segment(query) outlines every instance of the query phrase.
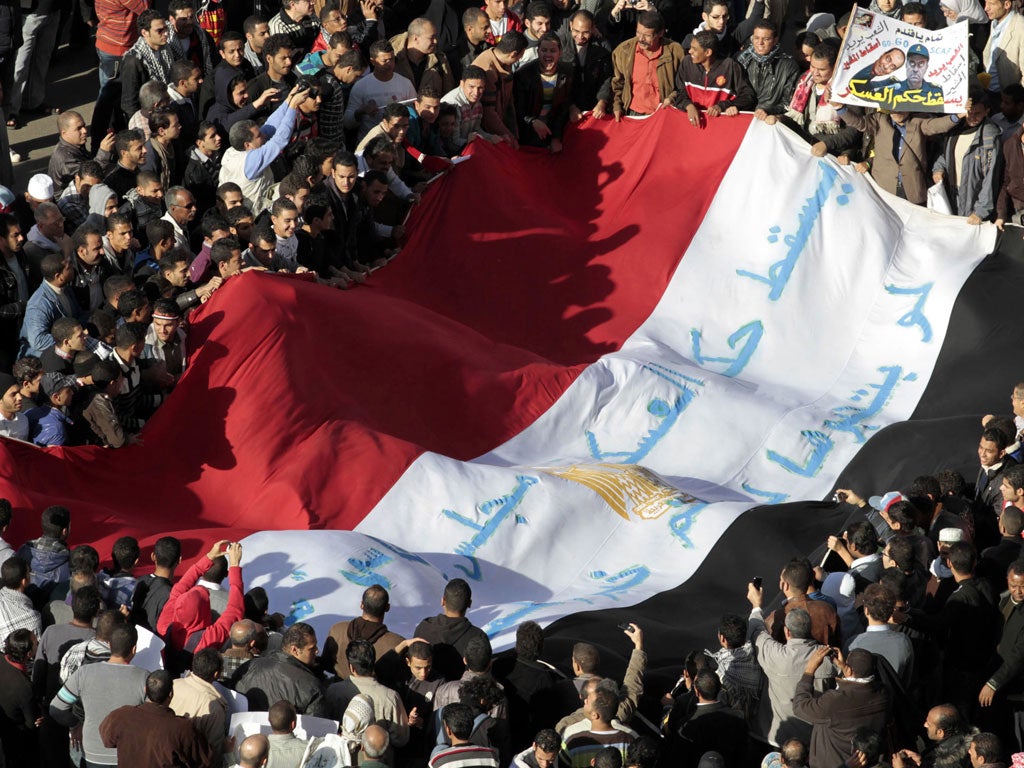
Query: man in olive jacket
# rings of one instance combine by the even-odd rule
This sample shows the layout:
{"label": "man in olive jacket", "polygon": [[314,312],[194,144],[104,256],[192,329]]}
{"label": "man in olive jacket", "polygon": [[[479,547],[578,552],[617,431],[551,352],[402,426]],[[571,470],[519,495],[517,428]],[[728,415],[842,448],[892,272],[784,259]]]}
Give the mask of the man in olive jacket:
{"label": "man in olive jacket", "polygon": [[612,83],[614,117],[618,121],[625,115],[651,115],[660,105],[669,106],[676,96],[675,76],[686,54],[681,45],[665,37],[665,22],[657,11],[644,11],[638,16],[636,36],[621,43],[612,53],[613,72]]}

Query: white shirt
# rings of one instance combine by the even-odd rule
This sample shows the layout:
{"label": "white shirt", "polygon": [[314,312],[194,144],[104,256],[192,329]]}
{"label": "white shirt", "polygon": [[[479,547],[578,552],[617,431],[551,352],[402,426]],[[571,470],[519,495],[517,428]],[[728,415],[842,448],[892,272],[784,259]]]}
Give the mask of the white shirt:
{"label": "white shirt", "polygon": [[0,412],[0,435],[23,441],[28,441],[29,429],[28,419],[20,412],[15,414],[14,419],[8,419]]}

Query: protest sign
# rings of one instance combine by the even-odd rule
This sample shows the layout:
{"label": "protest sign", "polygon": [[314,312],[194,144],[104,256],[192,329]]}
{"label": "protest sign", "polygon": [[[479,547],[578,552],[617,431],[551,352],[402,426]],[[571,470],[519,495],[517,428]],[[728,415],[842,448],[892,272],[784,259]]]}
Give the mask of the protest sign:
{"label": "protest sign", "polygon": [[966,109],[968,85],[968,26],[963,22],[938,30],[920,28],[875,12],[854,6],[849,27],[838,58],[832,85],[833,100],[844,104],[871,107],[900,112],[960,113]]}

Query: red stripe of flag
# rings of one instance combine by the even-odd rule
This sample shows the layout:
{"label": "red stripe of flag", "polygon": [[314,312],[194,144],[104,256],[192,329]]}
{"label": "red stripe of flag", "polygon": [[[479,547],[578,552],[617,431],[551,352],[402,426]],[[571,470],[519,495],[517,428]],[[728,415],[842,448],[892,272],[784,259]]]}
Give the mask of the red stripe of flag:
{"label": "red stripe of flag", "polygon": [[523,430],[558,398],[586,365],[620,346],[653,310],[702,219],[749,123],[746,117],[716,119],[708,130],[692,129],[678,112],[665,110],[645,121],[598,122],[570,132],[560,156],[484,145],[430,192],[411,220],[412,239],[393,263],[364,286],[343,292],[254,273],[230,281],[197,314],[189,342],[193,353],[188,373],[143,433],[144,446],[115,450],[80,448],[42,450],[0,440],[0,492],[17,506],[13,541],[37,535],[38,511],[53,503],[73,509],[72,542],[90,541],[105,555],[113,538],[132,533],[145,543],[170,532],[186,540],[186,558],[216,535],[235,539],[261,529],[352,528],[366,515],[424,449],[466,460],[486,452]]}

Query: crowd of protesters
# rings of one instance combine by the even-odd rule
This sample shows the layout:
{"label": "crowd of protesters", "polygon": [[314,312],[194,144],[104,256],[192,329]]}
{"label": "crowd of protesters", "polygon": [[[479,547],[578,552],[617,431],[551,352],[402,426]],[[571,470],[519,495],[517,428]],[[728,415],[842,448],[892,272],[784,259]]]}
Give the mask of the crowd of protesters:
{"label": "crowd of protesters", "polygon": [[[705,131],[744,110],[799,131],[815,155],[833,154],[913,203],[923,204],[930,184],[943,182],[952,206],[969,223],[1018,221],[1023,205],[1024,22],[1009,0],[945,0],[940,4],[876,0],[871,9],[916,25],[970,24],[972,100],[962,115],[932,116],[864,111],[834,103],[828,86],[847,19],[828,3],[706,1],[702,7],[665,0],[559,0],[460,6],[452,0],[347,0],[339,6],[304,0],[169,0],[82,0],[74,5],[34,0],[0,7],[0,69],[5,111],[0,135],[0,435],[41,445],[129,445],[188,368],[188,314],[245,269],[278,273],[340,289],[358,286],[400,253],[408,210],[472,141],[561,151],[567,124],[590,118],[616,120],[674,107]],[[515,652],[494,656],[488,637],[467,618],[472,596],[465,581],[448,582],[438,616],[425,618],[407,639],[386,628],[389,594],[378,584],[367,589],[354,615],[320,638],[306,622],[285,624],[260,588],[244,590],[241,545],[221,540],[183,569],[181,541],[164,536],[143,559],[137,540],[123,536],[109,554],[71,543],[72,512],[60,506],[41,510],[41,536],[14,549],[0,538],[0,737],[7,766],[298,766],[334,756],[340,765],[571,768],[787,766],[791,768],[962,768],[1005,765],[1021,749],[1024,700],[1024,468],[1020,464],[1024,384],[1013,390],[1014,417],[987,417],[979,443],[980,472],[973,487],[952,471],[914,479],[901,489],[843,489],[837,500],[861,509],[819,566],[799,558],[779,566],[780,607],[765,615],[775,585],[747,584],[748,615],[723,615],[712,649],[685,653],[678,683],[651,696],[642,627],[626,625],[627,666],[614,680],[594,643],[577,642],[569,659],[545,659],[543,631],[531,621],[517,627]],[[92,122],[46,103],[47,69],[64,21],[97,45],[99,87]],[[34,115],[57,120],[60,136],[46,172],[14,188],[6,132]],[[241,704],[266,716],[269,734],[235,739],[228,714]],[[336,720],[337,732],[311,740],[295,735],[300,715]],[[11,522],[11,505],[0,502],[0,537]]]}
{"label": "crowd of protesters", "polygon": [[[425,617],[406,638],[387,627],[390,595],[379,583],[368,587],[350,616],[320,635],[305,622],[284,619],[261,587],[245,590],[242,544],[219,540],[186,568],[178,539],[165,535],[144,558],[136,538],[117,539],[108,557],[86,544],[72,546],[73,512],[56,505],[42,511],[40,535],[15,548],[0,538],[0,737],[7,766],[114,766],[360,766],[495,768],[669,768],[742,768],[749,765],[797,768],[977,768],[1019,763],[1024,715],[1024,474],[1024,386],[1021,382],[1012,392],[1013,416],[987,416],[980,427],[978,476],[972,486],[954,470],[912,479],[899,489],[839,489],[835,499],[849,514],[845,531],[826,540],[827,556],[817,566],[799,556],[780,565],[777,585],[737,580],[733,608],[748,602],[748,613],[724,613],[705,648],[678,649],[682,669],[674,685],[650,679],[642,626],[627,622],[615,657],[626,658],[625,670],[584,637],[565,659],[546,656],[544,631],[531,620],[517,626],[514,650],[494,655],[490,640],[471,620],[472,592],[466,580],[453,579],[444,586],[440,614]],[[259,712],[260,734],[231,728],[231,714]],[[7,531],[15,512],[0,499],[0,537]],[[312,723],[329,723],[311,736]]]}
{"label": "crowd of protesters", "polygon": [[[0,61],[5,111],[0,137],[33,114],[56,122],[60,134],[46,172],[31,176],[24,190],[14,189],[8,160],[19,156],[0,145],[0,241],[0,435],[44,445],[122,446],[136,441],[145,422],[173,389],[188,364],[189,313],[232,277],[248,269],[277,273],[342,289],[363,283],[401,251],[408,212],[472,141],[561,150],[566,126],[585,117],[616,120],[676,108],[705,131],[745,110],[770,123],[782,120],[806,137],[815,156],[831,153],[913,203],[924,204],[930,184],[943,184],[950,207],[971,223],[1018,221],[1024,206],[1024,157],[1022,153],[1024,20],[1007,2],[960,0],[950,6],[886,0],[875,10],[918,26],[966,23],[972,30],[971,102],[962,114],[930,116],[850,109],[833,101],[829,85],[847,19],[822,0],[809,4],[705,0],[702,7],[662,0],[534,0],[509,7],[507,0],[489,0],[481,7],[444,0],[346,1],[339,5],[319,1],[171,0],[149,7],[147,0],[78,0],[73,9],[45,0],[32,0],[30,12],[0,5],[0,48],[15,51]],[[91,121],[45,102],[48,65],[64,21],[86,38],[94,34],[99,66],[99,88]],[[904,64],[919,75],[921,51],[910,50],[872,65],[884,77]]]}

